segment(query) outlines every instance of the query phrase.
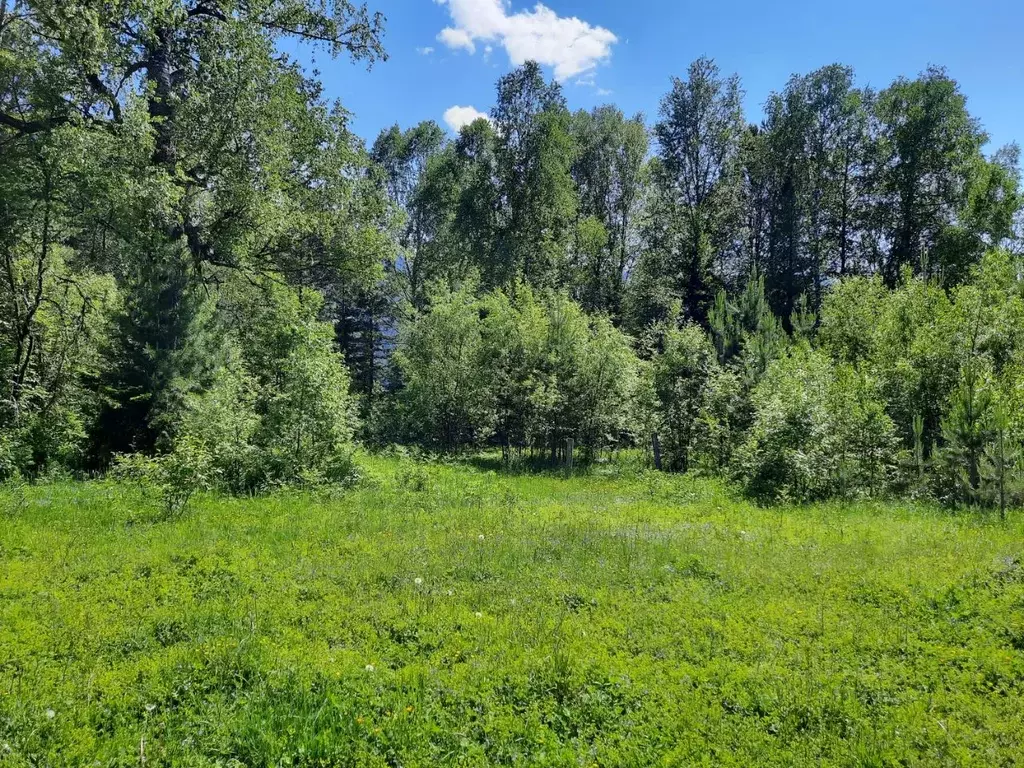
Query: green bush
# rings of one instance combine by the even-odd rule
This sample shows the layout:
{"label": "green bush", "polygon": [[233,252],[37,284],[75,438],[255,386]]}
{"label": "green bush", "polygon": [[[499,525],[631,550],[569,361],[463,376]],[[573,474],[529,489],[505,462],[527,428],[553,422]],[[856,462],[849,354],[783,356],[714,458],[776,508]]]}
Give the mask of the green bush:
{"label": "green bush", "polygon": [[629,339],[604,317],[589,318],[579,306],[566,297],[555,294],[548,301],[549,330],[545,347],[544,386],[540,416],[543,432],[543,445],[551,450],[553,456],[559,454],[568,438],[572,438],[583,450],[583,459],[592,459],[599,450],[617,445],[629,439],[634,429],[630,405],[636,385],[637,368],[636,357]]}
{"label": "green bush", "polygon": [[306,291],[302,294],[269,281],[234,298],[245,310],[248,322],[235,333],[224,364],[211,388],[186,398],[169,456],[185,451],[188,456],[206,457],[212,482],[230,492],[245,493],[291,484],[343,483],[352,473],[353,410],[348,375],[340,355],[333,348],[333,329],[316,318],[323,300],[314,292]]}
{"label": "green bush", "polygon": [[488,406],[488,372],[484,367],[480,317],[481,307],[473,292],[473,285],[457,291],[443,291],[432,295],[428,309],[405,322],[400,329],[399,342],[393,361],[400,388],[395,404],[396,431],[400,438],[432,448],[451,450],[479,442],[490,429],[490,412]]}
{"label": "green bush", "polygon": [[393,432],[405,440],[430,448],[449,451],[495,439],[503,446],[507,460],[513,448],[520,450],[527,445],[560,457],[569,438],[580,447],[582,460],[592,459],[601,449],[620,444],[633,432],[631,405],[638,364],[630,340],[603,317],[590,318],[573,300],[556,293],[539,298],[526,286],[518,286],[514,298],[498,291],[478,300],[470,287],[434,295],[428,308],[403,324],[394,358],[398,390],[395,401]]}
{"label": "green bush", "polygon": [[546,376],[544,370],[546,346],[550,328],[548,312],[534,291],[524,284],[517,286],[513,297],[501,291],[494,291],[484,298],[483,308],[485,313],[482,329],[482,365],[489,373],[488,405],[492,409],[494,436],[502,447],[504,459],[508,463],[515,456],[520,457],[524,448],[535,443],[542,432],[540,414],[544,399]]}
{"label": "green bush", "polygon": [[667,327],[657,334],[656,348],[641,378],[645,396],[649,431],[658,434],[665,470],[685,472],[704,454],[713,454],[720,415],[715,407],[721,402],[717,389],[723,382],[714,347],[705,333],[696,325],[686,325],[681,328]]}
{"label": "green bush", "polygon": [[118,455],[115,460],[111,475],[114,479],[135,485],[141,492],[143,496],[157,504],[162,518],[169,519],[184,513],[195,494],[214,488],[216,469],[202,445],[188,438],[182,438],[172,452],[155,456],[147,456],[139,453]]}
{"label": "green bush", "polygon": [[798,344],[785,356],[772,363],[753,394],[754,423],[736,458],[737,473],[748,494],[763,502],[816,500],[834,496],[878,495],[887,489],[896,465],[897,446],[892,422],[886,414],[875,381],[846,363],[835,364],[805,344]]}

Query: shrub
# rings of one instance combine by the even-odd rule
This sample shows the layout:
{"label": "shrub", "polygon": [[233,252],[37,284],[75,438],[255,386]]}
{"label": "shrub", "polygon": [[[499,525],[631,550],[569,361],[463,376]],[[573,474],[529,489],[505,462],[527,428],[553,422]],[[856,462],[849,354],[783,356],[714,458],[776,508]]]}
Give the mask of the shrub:
{"label": "shrub", "polygon": [[543,433],[540,417],[546,380],[544,369],[546,343],[550,331],[549,318],[545,308],[531,288],[524,284],[517,286],[513,298],[501,291],[494,291],[485,298],[483,305],[485,316],[482,328],[482,365],[489,373],[488,406],[493,414],[494,435],[502,447],[504,460],[510,462],[514,450],[518,456]]}
{"label": "shrub", "polygon": [[642,381],[647,394],[648,423],[650,431],[658,434],[664,461],[662,467],[670,471],[687,472],[698,455],[714,453],[720,401],[715,396],[721,370],[717,361],[715,350],[705,333],[696,325],[687,325],[677,329],[674,325],[660,330],[650,363],[644,370]]}
{"label": "shrub", "polygon": [[155,501],[159,506],[162,518],[169,519],[184,513],[196,493],[214,488],[213,475],[215,471],[209,455],[199,443],[187,438],[182,438],[171,453],[149,456],[138,453],[118,455],[115,459],[111,476],[116,479],[136,485],[144,497]]}
{"label": "shrub", "polygon": [[896,444],[892,422],[886,414],[874,380],[846,364],[833,364],[823,355],[800,343],[787,355],[772,363],[753,395],[754,422],[749,435],[737,455],[737,471],[749,495],[763,502],[815,500],[833,496],[877,495],[886,489],[896,458]]}
{"label": "shrub", "polygon": [[522,449],[528,444],[559,456],[570,437],[580,446],[584,462],[601,449],[619,444],[632,432],[631,403],[636,377],[636,359],[630,340],[603,317],[589,318],[575,302],[558,293],[539,298],[528,288],[520,284],[513,297],[497,291],[478,301],[470,288],[435,295],[428,309],[403,324],[394,361],[399,390],[395,398],[396,434],[428,448],[451,450],[497,438],[508,460],[512,448]]}
{"label": "shrub", "polygon": [[470,286],[454,292],[444,291],[432,296],[427,310],[406,321],[401,327],[393,362],[400,387],[396,401],[396,416],[401,438],[430,447],[452,450],[480,441],[490,428],[487,372],[482,364],[483,356],[480,315],[481,307]]}
{"label": "shrub", "polygon": [[249,322],[236,331],[224,364],[212,386],[185,399],[178,428],[168,453],[171,458],[181,451],[209,462],[210,479],[222,488],[237,493],[263,490],[282,485],[344,482],[352,472],[353,411],[348,375],[340,355],[333,349],[333,329],[316,318],[323,301],[316,292],[304,291],[302,295],[286,287],[268,282],[234,297],[244,309]]}
{"label": "shrub", "polygon": [[600,449],[623,443],[632,433],[630,404],[635,390],[637,370],[636,357],[629,339],[602,316],[589,318],[579,306],[566,297],[555,294],[548,299],[548,335],[545,347],[545,360],[542,372],[545,381],[539,418],[542,424],[544,443],[556,458],[568,438],[574,439],[583,450],[583,460],[591,460]]}

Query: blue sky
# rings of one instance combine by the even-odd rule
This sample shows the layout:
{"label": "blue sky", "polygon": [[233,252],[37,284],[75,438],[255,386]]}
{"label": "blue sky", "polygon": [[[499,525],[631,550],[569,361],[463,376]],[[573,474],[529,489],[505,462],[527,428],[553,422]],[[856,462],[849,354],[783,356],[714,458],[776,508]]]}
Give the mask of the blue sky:
{"label": "blue sky", "polygon": [[863,0],[841,3],[830,0],[793,0],[772,3],[756,0],[546,0],[543,8],[521,0],[366,0],[387,16],[386,45],[390,58],[368,72],[361,66],[319,55],[316,62],[329,97],[337,97],[354,114],[353,129],[370,142],[380,129],[397,122],[405,128],[427,118],[443,124],[446,112],[455,105],[488,112],[493,104],[495,81],[524,57],[541,59],[550,75],[558,74],[572,110],[613,102],[629,114],[643,111],[652,122],[671,75],[683,75],[689,62],[700,55],[712,56],[726,73],[738,72],[744,84],[748,120],[757,121],[768,93],[783,86],[789,77],[836,61],[854,66],[859,83],[882,88],[898,75],[914,76],[930,63],[945,65],[969,97],[969,108],[991,135],[990,149],[1015,140],[1024,144],[1024,47],[1019,43],[1024,24],[1024,0]]}

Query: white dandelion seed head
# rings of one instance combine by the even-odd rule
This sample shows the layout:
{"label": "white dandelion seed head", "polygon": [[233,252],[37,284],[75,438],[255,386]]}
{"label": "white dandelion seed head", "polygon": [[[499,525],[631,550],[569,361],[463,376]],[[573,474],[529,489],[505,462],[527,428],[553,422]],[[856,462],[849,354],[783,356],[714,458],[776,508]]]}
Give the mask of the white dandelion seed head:
{"label": "white dandelion seed head", "polygon": [[479,534],[478,539],[481,541],[485,540],[485,535],[483,534]]}
{"label": "white dandelion seed head", "polygon": [[375,671],[375,666],[372,664],[368,664],[364,667],[366,671],[371,673]]}
{"label": "white dandelion seed head", "polygon": [[418,577],[414,579],[414,584],[418,586],[422,585],[423,583],[423,579],[419,577]]}
{"label": "white dandelion seed head", "polygon": [[483,614],[479,611],[475,613],[476,618],[482,618]]}
{"label": "white dandelion seed head", "polygon": [[55,711],[52,709],[47,709],[45,712],[47,719],[54,719],[56,715]]}

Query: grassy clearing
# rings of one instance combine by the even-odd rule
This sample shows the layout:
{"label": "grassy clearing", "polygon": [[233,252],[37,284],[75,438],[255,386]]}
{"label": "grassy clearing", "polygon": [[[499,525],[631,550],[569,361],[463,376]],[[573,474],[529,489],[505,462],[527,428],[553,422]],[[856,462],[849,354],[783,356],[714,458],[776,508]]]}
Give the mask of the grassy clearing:
{"label": "grassy clearing", "polygon": [[1024,530],[1019,515],[1003,526],[974,515],[955,516],[931,508],[873,505],[763,510],[736,500],[715,484],[656,475],[604,477],[503,476],[473,468],[372,458],[364,486],[333,499],[289,495],[257,500],[203,499],[179,521],[155,521],[129,489],[97,483],[5,490],[0,515],[0,765],[301,766],[549,765],[554,766],[749,765],[1016,765],[1024,756]]}

